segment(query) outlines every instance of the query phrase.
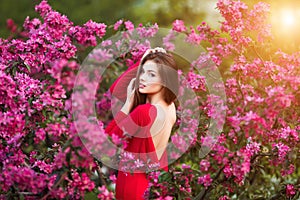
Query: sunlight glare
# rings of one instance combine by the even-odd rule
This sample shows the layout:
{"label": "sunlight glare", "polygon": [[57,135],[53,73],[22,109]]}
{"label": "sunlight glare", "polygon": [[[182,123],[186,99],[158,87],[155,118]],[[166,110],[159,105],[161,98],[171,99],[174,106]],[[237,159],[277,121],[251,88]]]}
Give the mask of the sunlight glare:
{"label": "sunlight glare", "polygon": [[282,25],[289,26],[291,26],[295,24],[296,20],[296,16],[295,16],[293,11],[291,10],[283,10],[281,13],[281,17]]}

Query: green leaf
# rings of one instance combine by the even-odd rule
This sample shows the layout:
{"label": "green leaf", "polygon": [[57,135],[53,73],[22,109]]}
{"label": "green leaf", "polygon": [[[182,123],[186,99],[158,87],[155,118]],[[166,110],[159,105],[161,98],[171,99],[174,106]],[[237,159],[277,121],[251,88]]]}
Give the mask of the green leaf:
{"label": "green leaf", "polygon": [[159,177],[159,182],[167,182],[171,180],[172,178],[171,174],[168,172],[162,172]]}
{"label": "green leaf", "polygon": [[84,199],[89,200],[98,200],[97,195],[95,192],[89,192],[84,195]]}
{"label": "green leaf", "polygon": [[30,66],[26,63],[24,62],[25,65],[29,72],[31,72]]}

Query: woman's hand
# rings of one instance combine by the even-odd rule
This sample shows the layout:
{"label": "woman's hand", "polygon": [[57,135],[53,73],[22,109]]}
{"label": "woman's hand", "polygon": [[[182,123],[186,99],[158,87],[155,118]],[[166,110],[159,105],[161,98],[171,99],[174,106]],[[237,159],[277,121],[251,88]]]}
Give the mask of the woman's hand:
{"label": "woman's hand", "polygon": [[135,82],[136,78],[133,78],[130,82],[127,88],[127,100],[131,99],[135,90],[134,86],[135,88]]}
{"label": "woman's hand", "polygon": [[135,88],[134,89],[135,85],[135,82],[136,78],[133,78],[130,82],[127,88],[127,98],[124,105],[123,106],[121,110],[123,112],[126,114],[129,114],[129,112],[133,105],[134,94]]}

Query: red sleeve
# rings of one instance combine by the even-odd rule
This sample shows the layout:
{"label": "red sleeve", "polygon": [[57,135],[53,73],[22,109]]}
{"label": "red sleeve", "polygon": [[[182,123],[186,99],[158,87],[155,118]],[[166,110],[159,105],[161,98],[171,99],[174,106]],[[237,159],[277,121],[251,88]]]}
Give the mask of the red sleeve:
{"label": "red sleeve", "polygon": [[[108,125],[105,130],[106,133],[111,136],[114,134],[121,138],[124,137],[124,132],[125,132],[129,135],[133,136],[140,132],[138,131],[143,128],[152,124],[156,116],[156,111],[155,107],[150,104],[143,104],[145,105],[140,105],[135,108],[129,115],[124,114],[122,111],[119,111],[115,117]],[[141,135],[144,131],[140,131]],[[140,136],[138,137],[142,137],[144,136]]]}
{"label": "red sleeve", "polygon": [[118,124],[124,119],[128,116],[127,115],[121,111],[119,111],[116,115],[114,119],[108,124],[105,130],[105,131],[108,135],[112,136],[113,133],[117,135],[119,136],[117,137],[123,137],[123,132],[119,130],[114,130],[118,127],[117,124]]}
{"label": "red sleeve", "polygon": [[132,79],[136,77],[136,75],[140,61],[131,66],[119,77],[114,82],[109,89],[112,95],[124,102],[126,101],[127,95],[127,87]]}

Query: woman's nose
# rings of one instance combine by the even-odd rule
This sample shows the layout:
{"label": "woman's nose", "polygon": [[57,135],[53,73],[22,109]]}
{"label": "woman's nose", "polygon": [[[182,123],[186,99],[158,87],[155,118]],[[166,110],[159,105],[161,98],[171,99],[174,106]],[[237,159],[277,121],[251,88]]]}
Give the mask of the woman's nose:
{"label": "woman's nose", "polygon": [[145,73],[142,73],[140,76],[140,80],[143,81],[145,81]]}

